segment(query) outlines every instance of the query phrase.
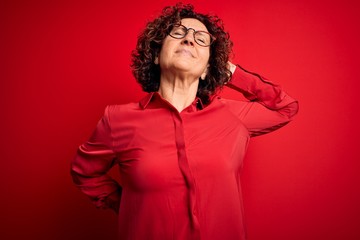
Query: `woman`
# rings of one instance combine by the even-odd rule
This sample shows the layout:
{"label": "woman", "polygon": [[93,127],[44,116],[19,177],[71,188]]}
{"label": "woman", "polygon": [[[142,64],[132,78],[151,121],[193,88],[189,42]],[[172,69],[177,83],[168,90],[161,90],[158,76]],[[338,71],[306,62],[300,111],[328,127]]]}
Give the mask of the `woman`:
{"label": "woman", "polygon": [[[134,76],[148,94],[138,103],[108,106],[95,131],[89,141],[80,146],[78,153],[72,163],[72,174],[75,184],[101,208],[113,208],[119,215],[119,239],[170,239],[189,240],[193,239],[212,240],[246,239],[244,225],[242,200],[240,184],[240,171],[243,159],[250,137],[264,134],[282,127],[290,121],[297,112],[298,106],[297,101],[290,97],[278,86],[229,62],[232,44],[219,18],[194,12],[192,5],[178,4],[172,7],[166,7],[158,18],[150,22],[139,37],[136,50],[132,53],[132,67]],[[223,99],[215,93],[225,85],[238,91],[251,101],[239,101]],[[121,185],[105,174],[115,163],[119,165]]]}

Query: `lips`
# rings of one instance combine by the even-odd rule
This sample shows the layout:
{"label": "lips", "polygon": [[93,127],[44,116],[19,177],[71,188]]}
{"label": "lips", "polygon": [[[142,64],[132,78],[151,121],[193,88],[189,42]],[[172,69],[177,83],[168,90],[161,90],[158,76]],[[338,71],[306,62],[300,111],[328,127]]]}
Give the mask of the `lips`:
{"label": "lips", "polygon": [[184,49],[180,49],[175,52],[176,53],[189,56],[194,57],[194,56],[190,50]]}

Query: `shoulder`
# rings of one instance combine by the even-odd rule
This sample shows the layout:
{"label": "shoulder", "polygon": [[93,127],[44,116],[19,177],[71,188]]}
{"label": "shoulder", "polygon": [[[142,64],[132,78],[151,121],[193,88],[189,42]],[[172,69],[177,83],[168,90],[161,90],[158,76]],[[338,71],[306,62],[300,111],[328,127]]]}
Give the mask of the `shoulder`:
{"label": "shoulder", "polygon": [[249,101],[243,100],[238,100],[224,98],[220,97],[220,96],[213,100],[216,101],[229,111],[234,114],[238,116],[245,111],[247,111],[254,103]]}
{"label": "shoulder", "polygon": [[105,108],[105,112],[112,113],[116,113],[124,111],[138,110],[139,108],[140,110],[139,103],[132,102],[130,103],[121,104],[117,104],[107,105]]}
{"label": "shoulder", "polygon": [[131,102],[133,103],[117,104],[107,105],[105,108],[104,113],[104,117],[108,119],[108,120],[112,120],[122,118],[125,116],[130,114],[130,113],[138,111],[140,109],[139,104],[140,103]]}
{"label": "shoulder", "polygon": [[235,107],[238,108],[244,107],[250,104],[251,104],[251,102],[246,100],[239,100],[224,98],[220,96],[213,100],[216,101],[225,106],[231,108]]}

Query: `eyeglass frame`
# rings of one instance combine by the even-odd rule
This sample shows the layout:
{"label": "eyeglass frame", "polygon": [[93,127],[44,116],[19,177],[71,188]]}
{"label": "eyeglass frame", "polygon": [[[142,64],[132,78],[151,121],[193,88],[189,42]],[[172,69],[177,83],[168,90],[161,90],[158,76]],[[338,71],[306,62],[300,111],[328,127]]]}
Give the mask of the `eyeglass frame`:
{"label": "eyeglass frame", "polygon": [[[199,30],[199,31],[196,30],[192,28],[188,28],[185,26],[181,24],[173,24],[170,30],[169,31],[168,35],[175,39],[182,39],[186,37],[190,30],[193,30],[193,36],[194,40],[199,46],[203,47],[207,47],[211,46],[211,45],[216,39],[213,35],[206,31]],[[209,35],[210,37],[210,43],[207,45],[201,45],[196,39],[195,35],[200,32],[201,33],[205,33]],[[185,35],[179,38],[172,35],[171,34],[171,33],[174,28],[175,27],[181,27],[186,30]]]}

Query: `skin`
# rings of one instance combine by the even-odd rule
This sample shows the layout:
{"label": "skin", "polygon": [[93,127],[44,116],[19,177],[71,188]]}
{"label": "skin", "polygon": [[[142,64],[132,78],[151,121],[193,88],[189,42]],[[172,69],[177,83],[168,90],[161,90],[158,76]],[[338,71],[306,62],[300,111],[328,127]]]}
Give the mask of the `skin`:
{"label": "skin", "polygon": [[[158,92],[161,96],[176,108],[180,112],[191,104],[195,100],[200,78],[205,79],[210,55],[210,47],[204,47],[197,44],[194,39],[193,34],[193,30],[190,30],[186,36],[182,39],[176,39],[168,35],[164,40],[162,48],[159,55],[155,60],[155,64],[160,64],[161,73],[160,78],[160,86]],[[188,28],[194,29],[197,31],[208,31],[205,25],[196,19],[190,18],[185,18],[181,20],[181,24]],[[234,73],[236,66],[229,61],[229,68],[232,73]]]}
{"label": "skin", "polygon": [[[195,100],[200,78],[201,77],[205,78],[210,54],[210,47],[204,47],[197,44],[193,37],[193,32],[191,29],[183,39],[177,39],[167,36],[164,40],[163,45],[158,58],[154,61],[160,64],[161,71],[159,93],[162,97],[170,103],[180,112]],[[196,19],[190,18],[184,18],[180,23],[188,28],[192,28],[199,31],[208,31],[204,24]]]}

